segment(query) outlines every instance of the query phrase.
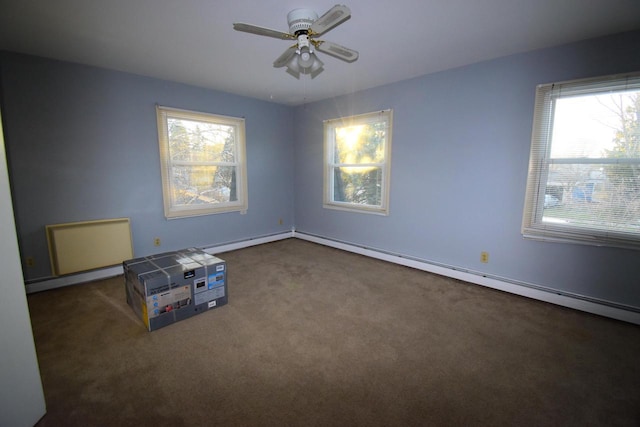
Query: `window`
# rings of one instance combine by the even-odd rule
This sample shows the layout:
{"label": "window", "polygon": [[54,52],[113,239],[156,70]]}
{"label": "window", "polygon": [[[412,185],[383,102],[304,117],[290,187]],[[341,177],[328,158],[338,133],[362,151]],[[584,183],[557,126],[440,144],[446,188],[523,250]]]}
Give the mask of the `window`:
{"label": "window", "polygon": [[234,211],[247,211],[247,182],[246,175],[244,119],[175,109],[157,106],[157,115],[165,216],[169,219]]}
{"label": "window", "polygon": [[387,215],[388,211],[391,144],[392,114],[391,109],[378,112],[324,121],[325,156],[324,207]]}
{"label": "window", "polygon": [[538,239],[635,248],[640,250],[640,75],[629,75],[543,85],[537,88],[531,151],[522,231],[524,236]]}

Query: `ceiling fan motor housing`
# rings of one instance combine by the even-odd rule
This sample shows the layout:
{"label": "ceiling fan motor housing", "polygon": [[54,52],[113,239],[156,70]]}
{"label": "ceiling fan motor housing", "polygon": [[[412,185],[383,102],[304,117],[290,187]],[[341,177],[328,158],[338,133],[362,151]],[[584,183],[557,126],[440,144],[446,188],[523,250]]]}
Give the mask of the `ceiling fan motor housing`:
{"label": "ceiling fan motor housing", "polygon": [[302,32],[306,33],[312,23],[318,19],[318,15],[315,11],[308,9],[294,9],[288,13],[287,18],[290,33],[298,35],[298,32]]}

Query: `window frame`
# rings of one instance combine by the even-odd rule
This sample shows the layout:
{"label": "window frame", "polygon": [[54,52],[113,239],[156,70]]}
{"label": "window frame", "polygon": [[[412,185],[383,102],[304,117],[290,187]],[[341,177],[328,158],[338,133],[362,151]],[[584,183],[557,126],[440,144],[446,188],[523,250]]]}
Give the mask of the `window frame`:
{"label": "window frame", "polygon": [[[611,93],[640,89],[640,73],[632,73],[538,85],[536,91],[528,173],[521,232],[524,238],[536,240],[636,249],[640,249],[640,230],[638,233],[617,231],[603,227],[589,227],[568,223],[543,221],[548,179],[551,164],[574,164],[578,165],[597,164],[614,164],[621,163],[620,159],[598,158],[551,158],[553,127],[555,100],[565,97]],[[626,157],[623,161],[640,165],[640,159],[629,161]]]}
{"label": "window frame", "polygon": [[[245,119],[241,118],[175,108],[156,105],[156,110],[160,156],[163,196],[164,214],[166,219],[174,219],[239,211],[244,215],[248,207],[246,152],[245,129]],[[172,118],[209,123],[220,125],[235,127],[235,141],[234,162],[222,162],[188,161],[172,162],[169,155],[168,119]],[[214,165],[234,166],[236,170],[236,194],[237,200],[215,204],[189,205],[177,205],[173,203],[172,192],[171,169],[175,164],[199,166]]]}
{"label": "window frame", "polygon": [[[386,217],[389,213],[389,206],[391,163],[393,109],[387,109],[366,113],[333,119],[324,120],[324,151],[323,208],[346,211],[382,215]],[[376,162],[364,164],[341,164],[333,162],[333,156],[335,144],[335,129],[341,127],[363,125],[367,125],[386,121],[386,129],[384,153],[384,161],[380,163]],[[381,191],[381,205],[377,206],[348,202],[334,201],[334,167],[380,166],[382,176]]]}

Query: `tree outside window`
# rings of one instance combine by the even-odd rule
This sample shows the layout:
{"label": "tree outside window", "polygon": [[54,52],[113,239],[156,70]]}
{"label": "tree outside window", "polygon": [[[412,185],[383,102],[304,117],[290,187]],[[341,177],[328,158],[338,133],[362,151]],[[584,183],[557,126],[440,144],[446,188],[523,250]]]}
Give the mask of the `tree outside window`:
{"label": "tree outside window", "polygon": [[391,110],[325,121],[325,195],[324,206],[328,208],[383,214],[388,214],[388,195],[390,168],[391,137]]}
{"label": "tree outside window", "polygon": [[165,214],[167,218],[246,210],[246,179],[244,155],[244,120],[240,119],[195,112],[158,107],[158,118],[159,138],[162,167]]}

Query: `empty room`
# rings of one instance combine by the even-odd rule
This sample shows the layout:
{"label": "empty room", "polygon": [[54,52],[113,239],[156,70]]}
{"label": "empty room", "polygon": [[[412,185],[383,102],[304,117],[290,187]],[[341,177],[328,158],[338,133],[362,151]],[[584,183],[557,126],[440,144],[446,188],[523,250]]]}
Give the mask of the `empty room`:
{"label": "empty room", "polygon": [[402,0],[386,4],[356,0],[343,4],[324,1],[167,1],[0,1],[0,186],[2,230],[0,425],[13,426],[284,426],[542,426],[638,426],[640,422],[640,2],[620,0],[429,2]]}

